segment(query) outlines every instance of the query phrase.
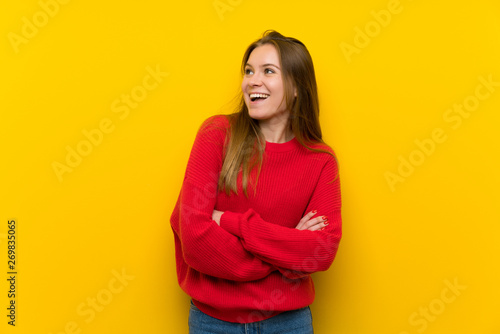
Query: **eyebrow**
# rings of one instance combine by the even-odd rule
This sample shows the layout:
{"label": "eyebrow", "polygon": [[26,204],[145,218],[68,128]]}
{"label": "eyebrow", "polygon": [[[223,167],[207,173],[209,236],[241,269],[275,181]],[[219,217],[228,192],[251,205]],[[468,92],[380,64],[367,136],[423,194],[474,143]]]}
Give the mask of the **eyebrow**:
{"label": "eyebrow", "polygon": [[[278,66],[271,63],[267,63],[260,66],[262,67],[266,67],[271,66],[277,68],[279,70],[281,69]],[[247,66],[254,67],[248,63],[246,63],[245,66]]]}

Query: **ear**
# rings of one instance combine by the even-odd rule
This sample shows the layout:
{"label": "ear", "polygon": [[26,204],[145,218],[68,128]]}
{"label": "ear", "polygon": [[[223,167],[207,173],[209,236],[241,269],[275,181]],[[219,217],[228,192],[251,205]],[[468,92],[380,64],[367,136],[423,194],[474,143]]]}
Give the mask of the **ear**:
{"label": "ear", "polygon": [[297,95],[297,90],[295,86],[294,88],[294,96],[296,99]]}

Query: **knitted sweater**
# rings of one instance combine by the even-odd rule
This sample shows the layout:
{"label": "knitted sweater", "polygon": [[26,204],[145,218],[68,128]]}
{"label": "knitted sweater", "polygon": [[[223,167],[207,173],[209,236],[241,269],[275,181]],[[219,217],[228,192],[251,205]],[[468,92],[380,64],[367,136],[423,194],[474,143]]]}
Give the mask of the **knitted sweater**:
{"label": "knitted sweater", "polygon": [[[244,195],[241,185],[241,170],[238,177],[238,193],[231,192],[230,197],[223,191],[217,191],[217,184],[223,161],[223,149],[225,134],[230,124],[224,115],[217,115],[206,119],[196,136],[188,162],[180,194],[170,219],[175,241],[177,275],[179,284],[201,311],[215,318],[229,322],[246,323],[267,319],[281,312],[305,307],[313,303],[315,292],[311,272],[328,270],[336,254],[341,236],[341,204],[340,187],[337,162],[330,154],[307,151],[295,138],[285,143],[266,142],[264,158],[255,193],[253,186],[257,170],[251,174],[252,185],[248,186],[248,198]],[[294,229],[302,217],[312,210],[317,210],[316,216],[328,216],[329,223],[324,230],[309,231]],[[221,215],[220,226],[211,218],[214,209],[225,212]],[[316,146],[334,152],[325,144],[315,144]]]}

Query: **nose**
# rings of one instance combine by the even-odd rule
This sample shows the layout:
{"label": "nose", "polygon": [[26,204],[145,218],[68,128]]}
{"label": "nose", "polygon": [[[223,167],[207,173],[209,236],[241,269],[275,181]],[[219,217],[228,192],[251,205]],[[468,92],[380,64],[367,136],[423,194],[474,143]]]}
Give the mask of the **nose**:
{"label": "nose", "polygon": [[250,77],[249,81],[249,85],[252,86],[258,86],[262,85],[262,79],[259,72],[256,73]]}

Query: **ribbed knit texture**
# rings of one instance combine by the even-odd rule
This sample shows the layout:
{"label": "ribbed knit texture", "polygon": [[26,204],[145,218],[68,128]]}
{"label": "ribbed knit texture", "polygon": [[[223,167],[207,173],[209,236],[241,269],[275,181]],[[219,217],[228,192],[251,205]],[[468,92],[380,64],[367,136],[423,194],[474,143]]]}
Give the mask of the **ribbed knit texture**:
{"label": "ribbed knit texture", "polygon": [[[207,119],[198,132],[189,159],[181,191],[170,220],[174,234],[178,281],[182,289],[193,298],[195,305],[206,314],[225,321],[244,323],[263,320],[284,311],[305,307],[313,302],[315,293],[311,273],[328,269],[335,257],[341,237],[341,204],[340,185],[336,160],[330,154],[310,152],[299,144],[296,138],[284,143],[266,143],[264,159],[255,194],[252,186],[248,188],[248,199],[241,188],[241,171],[238,180],[238,194],[227,195],[217,191],[217,183],[222,164],[225,132],[229,125],[225,115],[216,115]],[[295,228],[304,215],[313,210],[317,210],[316,216],[327,216],[330,224],[322,231],[299,230]],[[219,226],[212,218],[213,209],[224,211]],[[333,152],[327,145],[316,145]],[[256,170],[252,175],[252,184],[255,183]]]}

